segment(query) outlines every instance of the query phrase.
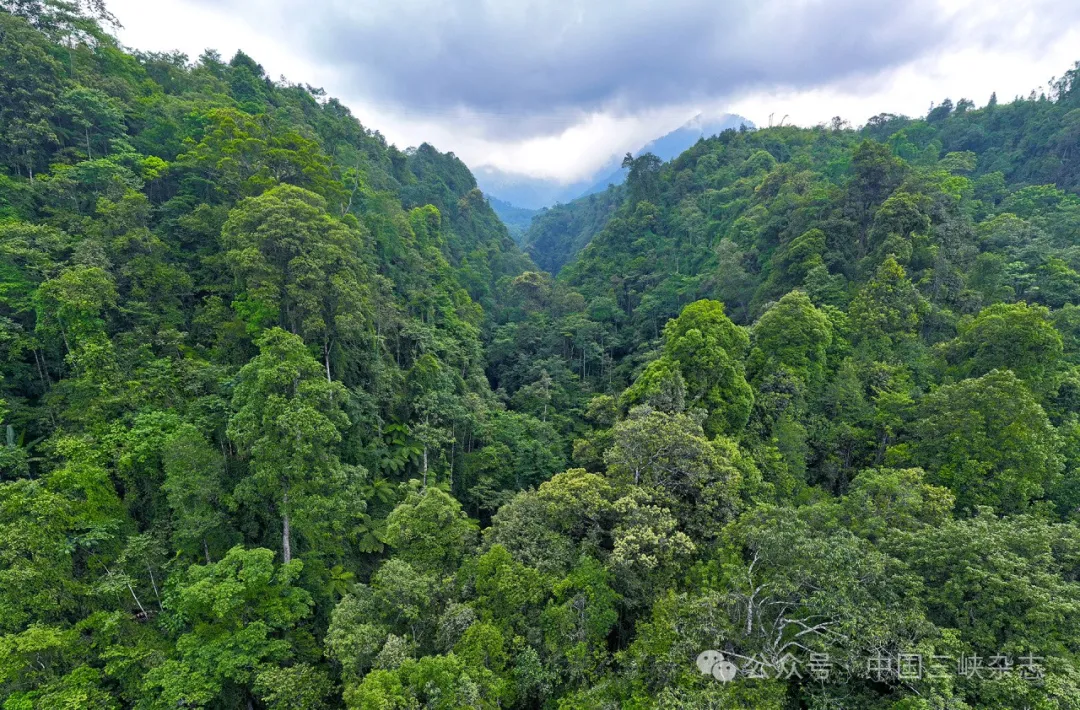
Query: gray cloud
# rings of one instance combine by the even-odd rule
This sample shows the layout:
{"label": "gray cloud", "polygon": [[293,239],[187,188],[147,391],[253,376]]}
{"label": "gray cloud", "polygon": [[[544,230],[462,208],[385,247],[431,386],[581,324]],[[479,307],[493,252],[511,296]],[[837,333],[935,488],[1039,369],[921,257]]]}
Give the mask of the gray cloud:
{"label": "gray cloud", "polygon": [[635,112],[645,108],[719,96],[759,85],[802,87],[873,73],[909,60],[941,44],[948,33],[933,0],[736,0],[729,2],[701,0],[459,0],[453,3],[436,0],[330,0],[306,3],[302,10],[278,5],[284,27],[312,58],[335,66],[364,97],[426,114],[463,110],[494,118],[529,118],[548,132],[578,121],[583,112],[598,110]]}
{"label": "gray cloud", "polygon": [[[471,115],[478,133],[493,138],[557,133],[592,111],[634,114],[650,108],[719,98],[760,87],[799,89],[846,81],[855,85],[878,73],[944,49],[962,33],[966,42],[1000,42],[1015,26],[1008,16],[981,23],[976,10],[951,18],[935,0],[663,0],[311,0],[303,7],[280,0],[263,0],[259,13],[277,14],[283,36],[300,43],[307,57],[335,68],[362,99],[418,116]],[[1036,25],[1044,32],[1077,15],[1080,4],[1036,0],[1039,8],[1011,9],[1007,16],[1050,10]],[[247,0],[223,0],[230,3],[252,10]]]}

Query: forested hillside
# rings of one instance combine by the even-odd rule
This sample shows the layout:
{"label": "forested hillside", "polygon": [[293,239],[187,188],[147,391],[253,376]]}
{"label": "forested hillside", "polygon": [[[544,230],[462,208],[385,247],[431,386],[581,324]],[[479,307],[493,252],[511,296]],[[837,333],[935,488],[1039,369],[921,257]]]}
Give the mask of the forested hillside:
{"label": "forested hillside", "polygon": [[534,217],[519,241],[538,266],[553,274],[557,274],[560,269],[588,244],[595,235],[604,228],[626,196],[623,187],[613,185],[606,190],[583,197],[566,204],[560,204],[540,212]]}
{"label": "forested hillside", "polygon": [[517,207],[494,197],[488,196],[488,201],[492,208],[506,226],[513,239],[520,244],[524,234],[528,229],[534,216],[541,211]]}
{"label": "forested hillside", "polygon": [[[534,252],[544,274],[514,244],[462,162],[427,145],[401,152],[316,88],[269,79],[254,58],[130,53],[115,43],[101,2],[0,0],[0,704],[3,710],[103,709],[810,708],[1080,708],[1080,69],[1067,73],[1051,95],[981,108],[947,102],[919,121],[882,115],[857,131],[843,126],[727,131],[665,164],[645,154],[631,161],[627,184],[579,208],[540,217],[549,247]],[[709,649],[723,654],[739,674],[721,681]]]}
{"label": "forested hillside", "polygon": [[[945,102],[920,120],[881,114],[856,131],[839,121],[828,127],[730,131],[700,143],[667,165],[647,154],[634,158],[623,194],[609,193],[611,217],[589,232],[590,203],[580,199],[536,219],[527,238],[532,257],[552,270],[588,243],[553,279],[543,273],[520,277],[502,306],[489,350],[489,376],[522,409],[561,418],[559,427],[574,432],[572,464],[645,497],[655,511],[647,532],[611,522],[610,551],[590,553],[612,566],[611,587],[621,597],[607,643],[615,663],[601,672],[605,688],[576,696],[579,706],[750,707],[1075,707],[1078,647],[1072,635],[1080,613],[1076,551],[1080,505],[1077,402],[1080,283],[1079,163],[1080,71],[1073,69],[1054,84],[1052,94],[974,109],[970,101]],[[741,680],[763,657],[775,683],[701,680],[687,659],[712,647],[738,663]],[[963,671],[964,663],[1004,663],[1030,652],[1061,664],[1034,685],[999,670]],[[926,662],[939,655],[950,671],[931,681],[899,677],[904,647]],[[845,661],[844,682],[805,682],[813,653]],[[646,569],[636,577],[614,565],[632,552]],[[801,657],[803,679],[786,677],[785,653]],[[1041,628],[1033,619],[1043,612],[1056,621]],[[495,537],[513,507],[495,517]],[[891,657],[891,670],[870,667]]]}
{"label": "forested hillside", "polygon": [[[645,144],[637,153],[652,153],[664,161],[674,159],[699,140],[718,134],[728,129],[736,129],[744,125],[753,129],[753,123],[739,115],[727,114],[711,118],[698,114],[678,128]],[[582,193],[581,197],[603,192],[613,185],[623,185],[628,175],[628,166],[622,157],[613,156],[609,164],[602,169],[599,179]]]}

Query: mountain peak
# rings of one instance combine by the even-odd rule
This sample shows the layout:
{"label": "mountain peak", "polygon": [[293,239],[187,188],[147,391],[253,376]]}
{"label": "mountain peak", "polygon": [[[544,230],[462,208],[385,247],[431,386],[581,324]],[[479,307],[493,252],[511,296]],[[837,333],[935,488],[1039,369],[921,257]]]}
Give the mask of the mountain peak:
{"label": "mountain peak", "polygon": [[[707,119],[701,112],[674,130],[642,146],[638,151],[634,151],[635,155],[648,152],[655,154],[665,162],[673,159],[689,148],[701,138],[715,135],[730,128],[737,128],[742,125],[754,127],[751,121],[735,114],[724,114],[713,119]],[[604,177],[592,184],[577,196],[581,197],[602,191],[612,184],[621,184],[626,178],[626,169],[621,167],[621,158],[609,162],[610,169],[601,173]]]}
{"label": "mountain peak", "polygon": [[[553,180],[506,173],[493,168],[482,167],[473,171],[485,194],[516,207],[536,210],[605,190],[611,184],[621,184],[625,179],[625,172],[621,167],[622,155],[612,155],[608,161],[588,178],[567,185]],[[703,137],[711,136],[730,128],[737,128],[741,125],[754,126],[747,118],[733,114],[724,114],[710,118],[703,113],[699,113],[670,132],[648,142],[632,153],[652,152],[665,161],[675,158]]]}

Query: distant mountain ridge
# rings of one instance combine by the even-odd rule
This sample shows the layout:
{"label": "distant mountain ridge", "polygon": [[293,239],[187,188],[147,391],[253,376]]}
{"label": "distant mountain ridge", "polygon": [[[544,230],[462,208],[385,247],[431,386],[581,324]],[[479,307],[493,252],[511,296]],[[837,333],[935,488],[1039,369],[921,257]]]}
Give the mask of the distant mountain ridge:
{"label": "distant mountain ridge", "polygon": [[[738,115],[728,114],[716,119],[705,119],[701,113],[678,128],[650,142],[634,153],[635,155],[650,152],[656,155],[665,162],[676,158],[700,139],[716,135],[728,129],[736,129],[743,125],[749,128],[755,127],[752,122]],[[620,185],[626,180],[627,170],[621,167],[622,156],[612,159],[602,172],[606,176],[595,182],[577,196],[582,197],[606,190],[611,185]]]}
{"label": "distant mountain ridge", "polygon": [[602,230],[624,199],[625,186],[611,185],[603,190],[538,212],[528,228],[517,242],[540,268],[554,275],[588,245],[595,234]]}
{"label": "distant mountain ridge", "polygon": [[[489,198],[493,208],[508,227],[518,243],[543,270],[555,274],[589,244],[592,238],[613,214],[623,196],[620,186],[625,182],[628,171],[621,167],[621,158],[609,165],[612,169],[574,200],[537,211],[521,234],[516,233],[507,220],[517,218],[517,214],[502,215],[496,199]],[[651,152],[666,162],[676,158],[703,138],[714,136],[728,129],[744,125],[751,129],[750,122],[737,116],[729,115],[714,121],[706,121],[699,115],[679,128],[643,146],[636,154]]]}
{"label": "distant mountain ridge", "polygon": [[[625,179],[625,172],[621,167],[622,155],[613,155],[607,163],[587,179],[566,184],[553,180],[510,174],[488,167],[480,167],[473,170],[479,186],[488,197],[511,208],[538,210],[605,190],[611,184],[621,184]],[[678,128],[644,145],[633,153],[652,152],[665,161],[675,158],[703,137],[709,137],[730,128],[738,128],[741,124],[753,129],[754,124],[746,118],[729,113],[710,120],[699,114]],[[493,209],[503,218],[502,208],[492,202]]]}
{"label": "distant mountain ridge", "polygon": [[488,196],[488,202],[490,206],[504,224],[514,241],[520,245],[524,235],[530,226],[533,218],[540,210],[519,207],[492,196]]}

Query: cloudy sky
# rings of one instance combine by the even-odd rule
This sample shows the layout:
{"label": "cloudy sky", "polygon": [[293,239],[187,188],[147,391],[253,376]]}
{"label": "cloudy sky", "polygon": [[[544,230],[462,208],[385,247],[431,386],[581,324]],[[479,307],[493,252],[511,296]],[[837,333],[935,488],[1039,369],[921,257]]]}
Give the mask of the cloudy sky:
{"label": "cloudy sky", "polygon": [[127,46],[145,50],[182,50],[194,58],[209,47],[228,57],[240,47],[263,65],[271,76],[322,87],[348,105],[361,121],[403,148],[426,141],[457,154],[471,166],[569,182],[589,177],[608,159],[669,131],[697,113],[737,113],[764,127],[772,121],[814,125],[838,115],[858,125],[880,111],[918,115],[943,98],[969,98],[982,106],[994,90],[1002,101],[1039,89],[1080,59],[1080,3],[1064,0],[306,0],[109,0],[108,5],[124,25],[118,36]]}

